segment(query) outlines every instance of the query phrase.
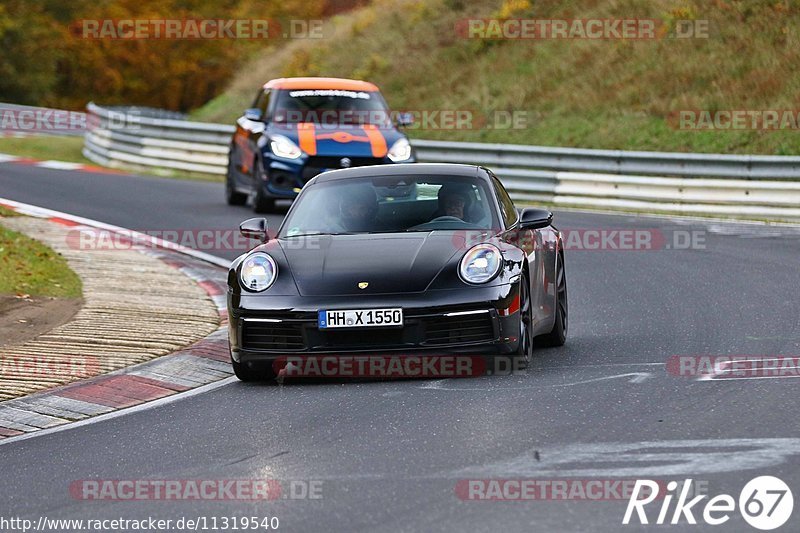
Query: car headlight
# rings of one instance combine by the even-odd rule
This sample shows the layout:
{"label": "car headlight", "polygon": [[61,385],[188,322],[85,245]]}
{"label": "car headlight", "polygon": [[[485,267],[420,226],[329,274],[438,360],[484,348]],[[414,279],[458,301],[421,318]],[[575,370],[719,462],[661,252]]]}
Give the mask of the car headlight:
{"label": "car headlight", "polygon": [[286,137],[279,135],[274,135],[271,139],[270,146],[271,150],[276,156],[289,159],[298,159],[303,153],[301,149],[296,144]]}
{"label": "car headlight", "polygon": [[488,282],[496,276],[500,270],[502,263],[502,256],[500,251],[496,246],[489,244],[479,244],[470,249],[464,256],[459,265],[459,274],[462,280],[471,284],[480,284]]}
{"label": "car headlight", "polygon": [[242,264],[240,271],[240,281],[245,289],[256,292],[262,292],[271,286],[277,277],[277,266],[273,258],[265,253],[257,252],[246,257]]}
{"label": "car headlight", "polygon": [[394,162],[399,162],[408,160],[411,156],[411,146],[409,142],[406,138],[401,138],[394,143],[388,153],[388,157]]}

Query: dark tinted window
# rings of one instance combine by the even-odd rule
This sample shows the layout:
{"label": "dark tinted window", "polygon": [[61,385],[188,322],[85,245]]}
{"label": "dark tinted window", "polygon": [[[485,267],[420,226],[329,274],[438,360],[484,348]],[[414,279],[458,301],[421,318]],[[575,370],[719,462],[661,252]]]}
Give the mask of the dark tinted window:
{"label": "dark tinted window", "polygon": [[309,89],[307,90],[281,90],[276,92],[276,102],[273,115],[276,122],[298,123],[302,122],[320,124],[371,124],[381,126],[391,126],[391,116],[381,95],[377,92],[352,91],[329,89]]}
{"label": "dark tinted window", "polygon": [[498,227],[499,222],[493,204],[491,189],[482,179],[436,175],[438,176],[380,176],[328,181],[304,189],[286,219],[279,234],[283,238],[299,235],[316,234],[383,232],[389,233],[470,230],[487,230]]}
{"label": "dark tinted window", "polygon": [[511,227],[517,222],[518,214],[512,200],[496,176],[492,175],[492,181],[496,190],[502,213],[506,227]]}
{"label": "dark tinted window", "polygon": [[262,117],[266,118],[269,104],[269,99],[270,91],[266,90],[262,90],[258,95],[253,105],[253,107],[257,108],[261,111]]}

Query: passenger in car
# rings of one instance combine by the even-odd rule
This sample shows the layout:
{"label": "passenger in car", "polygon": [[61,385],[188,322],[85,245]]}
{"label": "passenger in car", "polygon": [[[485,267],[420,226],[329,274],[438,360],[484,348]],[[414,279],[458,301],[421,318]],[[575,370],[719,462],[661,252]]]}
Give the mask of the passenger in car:
{"label": "passenger in car", "polygon": [[340,218],[342,226],[349,232],[376,231],[375,218],[378,211],[378,199],[377,195],[372,187],[359,187],[340,197]]}

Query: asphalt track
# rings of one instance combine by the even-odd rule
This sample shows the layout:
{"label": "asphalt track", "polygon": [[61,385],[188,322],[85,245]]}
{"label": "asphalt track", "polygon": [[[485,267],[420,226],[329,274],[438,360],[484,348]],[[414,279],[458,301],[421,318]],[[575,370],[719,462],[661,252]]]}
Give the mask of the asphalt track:
{"label": "asphalt track", "polygon": [[[800,229],[559,211],[555,223],[562,229],[637,229],[672,235],[678,230],[701,231],[705,246],[687,250],[567,250],[571,320],[569,341],[563,349],[537,349],[532,368],[514,375],[438,381],[371,381],[269,385],[232,384],[165,405],[57,433],[0,445],[0,517],[167,519],[234,516],[278,516],[283,531],[634,531],[641,530],[754,531],[736,511],[724,526],[621,526],[627,500],[464,501],[455,492],[460,479],[614,479],[697,480],[713,495],[728,493],[737,498],[745,483],[758,475],[780,476],[800,499],[800,423],[797,416],[798,378],[700,381],[668,374],[665,364],[671,355],[798,355],[800,346]],[[118,175],[91,174],[0,164],[0,196],[138,230],[235,228],[252,211],[223,204],[221,184]],[[283,498],[271,502],[215,501],[85,501],[69,495],[70,483],[83,479],[139,480],[274,479],[302,488],[304,480],[322,484],[321,499]],[[800,531],[798,509],[781,531]],[[236,250],[211,250],[212,254],[232,258]],[[660,503],[647,508],[652,523]]]}

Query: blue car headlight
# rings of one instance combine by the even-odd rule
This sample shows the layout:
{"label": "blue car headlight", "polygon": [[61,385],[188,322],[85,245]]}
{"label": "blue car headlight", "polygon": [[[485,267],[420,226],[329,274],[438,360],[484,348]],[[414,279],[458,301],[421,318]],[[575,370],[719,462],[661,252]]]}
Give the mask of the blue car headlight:
{"label": "blue car headlight", "polygon": [[390,160],[396,163],[410,159],[412,153],[412,149],[409,141],[405,138],[401,138],[395,142],[389,150],[387,154]]}
{"label": "blue car headlight", "polygon": [[288,159],[297,159],[303,154],[302,150],[292,141],[288,138],[281,135],[273,135],[270,142],[270,149],[276,156]]}

